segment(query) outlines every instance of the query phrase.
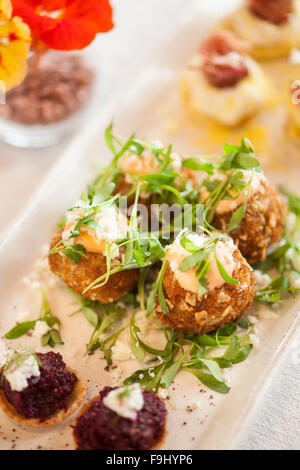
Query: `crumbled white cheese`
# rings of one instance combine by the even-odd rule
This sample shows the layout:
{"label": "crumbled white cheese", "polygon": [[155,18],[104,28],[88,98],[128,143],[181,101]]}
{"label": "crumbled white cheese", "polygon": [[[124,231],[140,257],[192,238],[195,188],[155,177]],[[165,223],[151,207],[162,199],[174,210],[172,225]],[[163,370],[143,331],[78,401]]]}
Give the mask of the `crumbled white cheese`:
{"label": "crumbled white cheese", "polygon": [[286,256],[287,258],[291,263],[293,267],[296,271],[300,271],[300,257],[298,251],[293,248],[291,248],[286,252]]}
{"label": "crumbled white cheese", "polygon": [[133,420],[137,419],[137,412],[143,408],[144,402],[142,390],[139,384],[134,384],[127,387],[123,387],[113,390],[104,398],[103,402],[105,406],[109,408],[120,416],[126,418]]}
{"label": "crumbled white cheese", "polygon": [[258,321],[257,317],[253,315],[248,315],[248,317],[247,317],[250,323],[252,324],[256,324]]}
{"label": "crumbled white cheese", "polygon": [[262,271],[258,270],[254,270],[255,282],[256,287],[260,290],[265,288],[266,287],[270,284],[272,280],[270,276],[267,274],[263,274]]}
{"label": "crumbled white cheese", "polygon": [[122,374],[123,374],[122,370],[120,366],[118,366],[115,368],[110,369],[110,373],[113,384],[115,385],[119,384],[122,378]]}
{"label": "crumbled white cheese", "polygon": [[28,384],[27,380],[33,377],[40,377],[40,369],[38,363],[36,359],[32,354],[26,360],[19,365],[14,363],[9,367],[5,374],[5,378],[9,383],[12,390],[15,391],[20,392],[26,388],[27,388]]}
{"label": "crumbled white cheese", "polygon": [[22,278],[22,282],[24,285],[24,286],[28,287],[33,290],[41,290],[42,286],[41,282],[38,281],[31,278],[33,277],[30,276],[26,276]]}
{"label": "crumbled white cheese", "polygon": [[127,219],[120,213],[116,210],[115,206],[112,205],[107,207],[98,214],[96,215],[95,220],[99,223],[99,227],[96,231],[97,237],[102,239],[104,236],[109,243],[113,242],[126,236],[128,229]]}
{"label": "crumbled white cheese", "polygon": [[182,166],[182,157],[178,154],[173,152],[170,156],[171,160],[170,166],[174,169],[173,170],[177,171],[181,170]]}
{"label": "crumbled white cheese", "polygon": [[5,364],[8,352],[6,348],[6,346],[4,342],[2,341],[0,341],[0,367],[3,367]]}
{"label": "crumbled white cheese", "polygon": [[124,361],[135,358],[134,357],[129,342],[122,341],[118,339],[115,344],[112,348],[112,358],[113,362],[118,361]]}
{"label": "crumbled white cheese", "polygon": [[37,274],[42,275],[49,272],[49,268],[48,259],[46,258],[39,258],[35,261],[34,265],[34,269]]}
{"label": "crumbled white cheese", "polygon": [[49,331],[49,327],[45,321],[37,321],[37,322],[33,330],[33,336],[40,339],[43,336]]}
{"label": "crumbled white cheese", "polygon": [[289,279],[291,287],[295,289],[300,289],[300,275],[299,278],[296,274],[290,273],[289,275]]}
{"label": "crumbled white cheese", "polygon": [[252,334],[250,334],[249,337],[250,343],[252,343],[254,348],[257,348],[260,342],[260,340],[256,335]]}
{"label": "crumbled white cheese", "polygon": [[201,402],[199,401],[195,401],[190,407],[192,410],[201,409],[203,406]]}
{"label": "crumbled white cheese", "polygon": [[169,395],[167,390],[163,388],[159,388],[158,393],[157,391],[157,396],[158,394],[159,398],[164,399],[166,399]]}
{"label": "crumbled white cheese", "polygon": [[[112,258],[119,256],[119,251],[117,245],[112,242],[125,237],[128,230],[128,224],[127,219],[113,204],[105,206],[95,214],[94,219],[97,224],[97,228],[88,227],[83,225],[80,230],[81,235],[89,235],[92,239],[94,238],[100,242],[106,240],[111,246]],[[82,215],[81,209],[68,212],[67,217],[67,221],[62,236],[65,244],[74,244],[76,239],[72,238],[68,240],[75,227],[78,220]],[[78,239],[84,245],[86,241]]]}

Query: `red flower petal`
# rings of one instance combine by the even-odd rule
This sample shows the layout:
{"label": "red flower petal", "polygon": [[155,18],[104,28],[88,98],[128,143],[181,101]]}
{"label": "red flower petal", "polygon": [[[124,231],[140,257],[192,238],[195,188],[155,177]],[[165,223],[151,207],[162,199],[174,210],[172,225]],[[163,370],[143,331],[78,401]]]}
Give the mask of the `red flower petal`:
{"label": "red flower petal", "polygon": [[53,29],[40,35],[40,39],[50,48],[58,50],[69,50],[82,49],[88,46],[94,39],[98,31],[97,30],[94,24],[82,19],[66,19],[62,21]]}
{"label": "red flower petal", "polygon": [[107,32],[113,28],[112,13],[112,8],[110,5],[109,0],[66,0],[66,12],[65,17],[68,18],[83,17],[88,20],[92,22],[97,26],[98,32]]}
{"label": "red flower petal", "polygon": [[[112,14],[112,9],[108,0],[13,0],[14,14],[22,17],[30,27],[33,35],[40,38],[49,48],[60,50],[67,50],[82,49],[91,43],[98,32],[108,32],[113,27]],[[56,18],[48,15],[61,11],[61,15]],[[50,14],[39,14],[41,10]]]}
{"label": "red flower petal", "polygon": [[36,13],[37,4],[40,3],[38,0],[12,0],[13,6],[13,12],[14,16],[20,16],[29,26],[31,30],[33,36],[38,36],[44,32],[54,28],[60,20],[48,17],[49,16],[41,16]]}

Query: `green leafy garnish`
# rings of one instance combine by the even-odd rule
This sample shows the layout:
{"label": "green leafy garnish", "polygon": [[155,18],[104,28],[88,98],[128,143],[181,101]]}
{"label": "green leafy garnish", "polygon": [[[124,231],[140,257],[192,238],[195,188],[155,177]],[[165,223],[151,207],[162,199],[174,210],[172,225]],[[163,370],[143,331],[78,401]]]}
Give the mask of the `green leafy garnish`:
{"label": "green leafy garnish", "polygon": [[60,327],[60,321],[57,317],[52,314],[49,302],[47,296],[46,291],[43,287],[42,292],[42,302],[40,314],[39,318],[36,320],[24,322],[18,324],[7,333],[5,334],[5,338],[11,340],[17,339],[26,334],[36,326],[37,322],[45,322],[49,328],[48,332],[43,335],[41,339],[41,346],[45,347],[48,345],[53,348],[57,344],[64,344],[60,334],[59,329],[53,327],[56,325]]}

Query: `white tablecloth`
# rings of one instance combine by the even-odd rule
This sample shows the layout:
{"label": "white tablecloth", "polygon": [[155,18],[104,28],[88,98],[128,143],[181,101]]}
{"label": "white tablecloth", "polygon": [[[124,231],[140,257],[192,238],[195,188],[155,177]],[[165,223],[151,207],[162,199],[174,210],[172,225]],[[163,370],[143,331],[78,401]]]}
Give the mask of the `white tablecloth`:
{"label": "white tablecloth", "polygon": [[[141,52],[140,45],[143,44],[143,55],[151,48],[156,28],[164,28],[172,19],[172,15],[176,13],[176,8],[184,8],[187,0],[118,0],[114,0],[116,16],[116,28],[109,34],[98,38],[91,48],[91,52],[97,55],[97,64],[100,74],[99,89],[102,94],[102,103],[123,76],[119,72],[138,67]],[[248,434],[241,445],[241,449],[300,449],[300,395],[299,391],[300,363],[300,341],[294,345],[291,356],[286,363],[280,376],[276,379],[249,430]],[[11,221],[20,212],[51,166],[61,154],[68,142],[56,147],[44,150],[17,150],[0,142],[0,238],[8,228]],[[226,0],[220,0],[221,4]],[[209,0],[198,0],[205,2]]]}

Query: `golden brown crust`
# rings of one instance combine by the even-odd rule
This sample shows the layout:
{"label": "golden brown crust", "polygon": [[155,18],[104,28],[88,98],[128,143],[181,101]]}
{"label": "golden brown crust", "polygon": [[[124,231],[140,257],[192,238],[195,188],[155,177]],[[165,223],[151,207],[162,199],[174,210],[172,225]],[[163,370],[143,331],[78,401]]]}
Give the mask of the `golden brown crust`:
{"label": "golden brown crust", "polygon": [[[76,292],[84,297],[99,301],[104,304],[115,301],[130,292],[135,288],[138,281],[139,274],[139,270],[129,270],[111,275],[107,283],[103,286],[94,290],[90,290],[83,294],[83,291],[96,279],[106,273],[106,260],[105,256],[99,253],[87,253],[87,258],[83,257],[77,265],[64,254],[57,254],[49,256],[49,261],[50,269],[64,282]],[[50,250],[61,240],[62,230],[60,230],[54,236],[51,243]],[[120,259],[114,259],[111,263],[112,268],[119,264]]]}
{"label": "golden brown crust", "polygon": [[254,284],[254,277],[250,267],[237,248],[233,254],[235,260],[236,266],[233,273],[233,278],[239,281],[239,285],[230,285],[226,283],[223,286],[208,292],[200,298],[197,295],[182,288],[168,264],[163,281],[163,288],[165,296],[170,312],[168,315],[164,315],[158,302],[155,312],[162,322],[168,326],[190,333],[207,333],[234,321],[238,319],[250,307],[255,293]]}
{"label": "golden brown crust", "polygon": [[0,407],[9,418],[18,423],[24,425],[32,427],[44,427],[56,425],[63,421],[76,412],[78,408],[82,405],[86,397],[87,392],[87,388],[85,382],[79,378],[77,372],[68,367],[66,369],[77,376],[78,380],[75,385],[72,393],[68,399],[69,406],[67,410],[60,410],[56,415],[52,416],[41,422],[38,418],[32,418],[28,419],[18,413],[12,405],[8,401],[3,391],[4,390],[0,390]]}
{"label": "golden brown crust", "polygon": [[[271,246],[279,242],[284,226],[285,211],[286,211],[285,205],[281,197],[275,189],[268,183],[268,182],[264,181],[260,184],[260,189],[253,194],[249,199],[244,217],[240,225],[235,229],[229,233],[245,258],[251,264],[263,261],[266,257],[267,249]],[[229,212],[224,214],[215,214],[212,225],[218,229],[226,231],[233,212]]]}

